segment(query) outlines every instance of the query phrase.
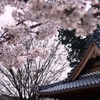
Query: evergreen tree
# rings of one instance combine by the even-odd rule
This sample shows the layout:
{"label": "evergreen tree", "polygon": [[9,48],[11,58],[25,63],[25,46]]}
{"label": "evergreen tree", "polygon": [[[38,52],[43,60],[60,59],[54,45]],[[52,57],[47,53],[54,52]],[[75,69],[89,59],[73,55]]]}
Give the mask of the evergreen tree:
{"label": "evergreen tree", "polygon": [[75,29],[71,30],[67,30],[69,29],[65,30],[63,29],[59,30],[59,36],[58,36],[61,43],[65,45],[66,50],[68,51],[68,55],[67,58],[70,63],[70,66],[73,67],[77,66],[77,65],[80,61],[84,55],[85,51],[85,49],[86,51],[91,42],[96,41],[100,41],[100,25],[97,25],[97,29],[93,31],[93,34],[90,34],[88,35],[84,38],[80,37],[82,36],[77,36],[75,35],[76,31]]}

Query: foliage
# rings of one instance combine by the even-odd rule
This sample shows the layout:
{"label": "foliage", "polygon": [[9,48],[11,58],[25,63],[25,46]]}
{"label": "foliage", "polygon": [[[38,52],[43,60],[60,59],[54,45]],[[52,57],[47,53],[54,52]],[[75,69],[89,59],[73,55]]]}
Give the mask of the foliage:
{"label": "foliage", "polygon": [[[20,2],[17,0],[5,0],[0,2],[1,6],[0,25],[0,73],[1,77],[0,84],[0,94],[4,94],[16,97],[20,97],[21,100],[26,98],[29,99],[36,96],[36,90],[38,85],[42,85],[47,84],[58,81],[60,76],[62,76],[62,73],[68,68],[64,67],[68,65],[68,64],[66,60],[65,61],[63,56],[67,54],[64,49],[60,50],[61,45],[59,43],[55,35],[57,35],[57,30],[56,30],[58,26],[51,20],[40,22],[32,21],[30,17],[32,17],[33,20],[35,15],[31,13],[33,12],[32,7],[30,10],[30,5],[28,5],[29,3]],[[4,77],[3,79],[1,78]],[[34,97],[33,100],[35,99]]]}
{"label": "foliage", "polygon": [[70,66],[73,67],[77,66],[77,64],[80,60],[81,57],[86,45],[86,38],[82,38],[81,36],[75,36],[76,29],[75,31],[75,29],[71,30],[65,30],[61,29],[63,30],[59,30],[59,40],[60,40],[62,44],[64,44],[66,49],[68,52],[68,57],[67,58],[70,63]]}
{"label": "foliage", "polygon": [[82,58],[85,51],[90,43],[94,41],[100,41],[100,35],[99,37],[100,33],[100,25],[97,25],[97,27],[93,32],[93,34],[90,34],[85,37],[84,38],[80,36],[76,36],[76,30],[75,29],[71,30],[62,30],[64,29],[59,30],[59,36],[58,36],[60,41],[64,46],[65,44],[66,51],[67,49],[68,54],[67,58],[70,63],[71,68],[72,67],[76,67],[78,63]]}

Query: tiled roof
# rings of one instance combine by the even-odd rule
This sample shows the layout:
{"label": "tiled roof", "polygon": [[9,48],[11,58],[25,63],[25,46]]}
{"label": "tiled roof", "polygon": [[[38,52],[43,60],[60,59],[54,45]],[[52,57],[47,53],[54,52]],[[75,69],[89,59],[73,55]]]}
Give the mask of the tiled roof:
{"label": "tiled roof", "polygon": [[100,28],[97,28],[94,32],[94,33],[89,36],[89,41],[90,43],[93,42],[100,48]]}
{"label": "tiled roof", "polygon": [[96,41],[95,43],[100,49],[100,41]]}
{"label": "tiled roof", "polygon": [[94,75],[100,75],[100,71],[95,71],[97,72],[92,72],[81,75],[80,78],[88,77]]}
{"label": "tiled roof", "polygon": [[[82,60],[89,47],[91,43],[95,43],[99,49],[100,47],[100,29],[96,29],[93,34],[91,34],[88,38],[86,46],[83,53],[82,53],[80,61]],[[68,74],[68,77],[66,78],[66,82],[67,80],[72,74],[76,69],[80,62],[77,62],[77,66],[72,69]]]}
{"label": "tiled roof", "polygon": [[39,90],[49,89],[47,88],[52,87],[53,87],[64,83],[64,81],[59,81],[61,82],[51,83],[53,84],[39,86]]}
{"label": "tiled roof", "polygon": [[[100,71],[92,72],[81,75],[79,78],[73,81],[67,81],[74,71],[75,71],[77,67],[78,66],[74,67],[70,73],[68,74],[68,78],[66,78],[66,81],[63,81],[48,85],[44,86],[40,86],[39,89],[39,93],[44,93],[57,92],[65,90],[76,89],[78,88],[90,86],[98,84],[100,85]],[[86,47],[81,57],[83,58],[83,57],[87,51],[87,50],[89,47],[91,43],[95,43],[99,49],[100,47],[100,29],[98,29],[93,33],[95,34],[90,35],[88,39]],[[77,64],[78,65],[80,62]]]}
{"label": "tiled roof", "polygon": [[41,88],[39,92],[42,93],[56,92],[57,91],[58,92],[64,90],[72,89],[73,87],[73,89],[76,88],[84,87],[87,86],[85,87],[96,84],[100,84],[100,71],[96,71],[96,72],[85,74],[78,79],[74,81],[66,83],[59,84],[54,86],[43,89]]}

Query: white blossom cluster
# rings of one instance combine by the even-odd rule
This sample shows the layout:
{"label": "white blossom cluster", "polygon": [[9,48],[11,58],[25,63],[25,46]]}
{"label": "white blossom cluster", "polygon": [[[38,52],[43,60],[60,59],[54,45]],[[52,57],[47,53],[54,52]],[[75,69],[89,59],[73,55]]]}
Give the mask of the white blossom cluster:
{"label": "white blossom cluster", "polygon": [[[28,2],[22,2],[25,0],[0,0],[0,77],[4,77],[2,78],[4,79],[0,78],[0,94],[4,93],[8,95],[15,96],[19,96],[18,92],[16,88],[13,84],[13,82],[14,82],[9,69],[12,69],[13,73],[11,74],[14,75],[14,79],[16,79],[15,83],[19,84],[18,81],[22,82],[21,88],[22,96],[27,96],[28,98],[28,94],[35,88],[34,86],[46,84],[57,81],[61,79],[61,80],[66,78],[66,73],[70,71],[69,64],[66,58],[67,54],[66,50],[65,49],[58,41],[58,30],[62,28],[67,29],[71,29],[76,28],[76,35],[85,35],[91,33],[96,27],[96,25],[100,23],[100,2],[97,0],[28,0]],[[18,74],[18,70],[22,72],[20,73]],[[21,80],[20,78],[20,74],[21,74]],[[35,83],[36,81],[37,79],[37,83]],[[11,80],[8,79],[10,78]]]}
{"label": "white blossom cluster", "polygon": [[97,1],[99,0],[75,0],[77,1],[73,0],[51,0],[51,2],[47,2],[44,0],[29,0],[28,6],[30,7],[30,11],[32,10],[32,12],[30,12],[29,18],[30,19],[34,21],[45,22],[48,20],[53,20],[53,21],[58,23],[59,26],[60,24],[60,28],[65,28],[66,30],[66,28],[70,29],[75,28],[77,29],[77,34],[87,34],[92,32],[96,27],[96,25],[100,23],[100,20],[98,18],[94,17],[94,14],[98,11],[99,13],[99,10],[93,7],[92,6],[92,5],[100,3]]}
{"label": "white blossom cluster", "polygon": [[[1,9],[0,14],[0,61],[4,66],[9,67],[15,66],[17,67],[22,65],[25,61],[28,58],[32,59],[38,57],[45,59],[50,52],[47,52],[50,50],[45,46],[40,46],[40,44],[48,39],[52,38],[53,36],[58,34],[58,30],[61,28],[70,29],[76,28],[76,31],[78,35],[91,33],[96,27],[96,25],[100,23],[100,18],[98,16],[94,16],[98,11],[99,13],[98,4],[100,7],[100,4],[98,0],[50,0],[29,0],[26,4],[22,1],[14,0],[1,0],[0,4]],[[93,6],[97,5],[97,7]]]}

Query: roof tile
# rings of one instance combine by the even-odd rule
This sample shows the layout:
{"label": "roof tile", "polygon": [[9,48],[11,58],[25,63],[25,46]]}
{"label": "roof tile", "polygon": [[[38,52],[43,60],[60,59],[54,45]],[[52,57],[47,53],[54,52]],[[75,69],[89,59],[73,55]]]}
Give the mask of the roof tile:
{"label": "roof tile", "polygon": [[54,92],[55,91],[66,90],[64,89],[68,90],[66,89],[79,88],[85,86],[93,85],[96,84],[100,84],[100,71],[97,71],[90,74],[87,74],[85,77],[77,79],[77,80],[71,82],[59,84],[55,86],[49,87],[45,89],[40,89],[40,92]]}

